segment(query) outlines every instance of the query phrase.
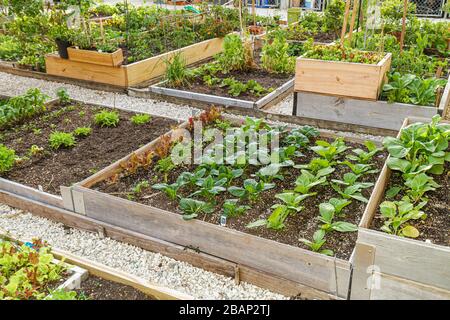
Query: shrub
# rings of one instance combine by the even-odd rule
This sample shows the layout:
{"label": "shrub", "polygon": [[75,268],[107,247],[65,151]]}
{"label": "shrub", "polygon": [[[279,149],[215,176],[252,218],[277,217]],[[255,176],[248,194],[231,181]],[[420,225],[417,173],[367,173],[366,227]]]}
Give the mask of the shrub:
{"label": "shrub", "polygon": [[113,111],[108,111],[104,110],[94,115],[94,122],[98,125],[102,127],[116,127],[119,122],[119,116],[117,112]]}
{"label": "shrub", "polygon": [[251,46],[249,48],[247,41],[245,44],[237,34],[229,34],[224,39],[223,48],[223,52],[218,56],[217,60],[219,65],[222,69],[222,73],[227,73],[231,71],[235,71],[244,70],[248,69],[253,63]]}
{"label": "shrub", "polygon": [[73,134],[72,133],[68,133],[55,131],[50,136],[49,141],[51,148],[55,149],[56,150],[62,147],[68,148],[72,147],[76,145],[76,142]]}
{"label": "shrub", "polygon": [[0,173],[6,172],[10,170],[13,166],[16,158],[14,150],[9,148],[2,144],[0,144]]}
{"label": "shrub", "polygon": [[131,117],[131,119],[132,123],[136,125],[142,125],[147,123],[151,120],[151,116],[147,114],[138,114]]}
{"label": "shrub", "polygon": [[76,136],[81,137],[85,137],[89,136],[92,132],[92,128],[88,127],[79,127],[74,130],[75,137]]}

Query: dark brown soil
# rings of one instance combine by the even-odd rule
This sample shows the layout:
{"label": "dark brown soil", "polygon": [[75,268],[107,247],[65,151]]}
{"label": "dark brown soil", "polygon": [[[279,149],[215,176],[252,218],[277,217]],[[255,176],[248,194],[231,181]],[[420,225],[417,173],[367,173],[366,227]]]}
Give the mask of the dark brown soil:
{"label": "dark brown soil", "polygon": [[[276,203],[282,203],[274,196],[286,190],[292,190],[295,186],[295,181],[300,173],[299,169],[291,168],[282,170],[284,181],[275,180],[276,187],[263,193],[256,203],[241,202],[253,207],[243,215],[236,218],[228,218],[227,227],[251,234],[299,247],[308,248],[298,239],[303,238],[312,239],[312,235],[318,228],[319,224],[318,217],[319,213],[318,205],[329,200],[331,198],[340,196],[329,186],[320,186],[312,190],[318,194],[317,196],[307,198],[302,202],[303,210],[297,214],[292,214],[285,220],[285,228],[280,231],[276,231],[262,227],[251,229],[246,228],[246,225],[259,219],[267,218],[272,212],[271,206]],[[121,197],[128,198],[140,203],[153,206],[170,211],[182,214],[176,203],[169,200],[165,194],[151,188],[144,189],[139,195],[132,192],[133,187],[141,181],[148,180],[151,184],[163,182],[163,176],[152,167],[148,171],[140,170],[134,175],[121,178],[117,183],[111,185],[105,182],[95,185],[94,189]],[[357,232],[345,233],[333,232],[327,236],[326,246],[322,249],[332,249],[338,258],[349,259],[354,247],[357,236]],[[358,224],[365,208],[365,204],[354,199],[351,204],[344,209],[345,215],[338,219],[345,221]],[[214,224],[219,224],[223,203],[226,199],[235,198],[230,193],[224,192],[215,198],[217,203],[215,211],[211,214],[201,215],[197,218]],[[168,183],[173,183],[182,172],[194,170],[194,166],[188,166],[178,167],[171,172],[168,178]],[[244,180],[251,177],[260,167],[253,166],[246,170],[243,176],[233,181],[232,185],[242,186]],[[341,179],[345,173],[349,171],[348,167],[343,165],[335,165],[336,169],[327,180]],[[318,155],[309,150],[301,150],[305,156],[294,160],[296,164],[305,164]],[[381,169],[386,157],[386,153],[380,153],[374,159],[376,169]],[[360,178],[364,182],[375,182],[378,174],[371,174]],[[183,197],[188,196],[194,191],[188,187],[180,190],[179,195]],[[363,191],[364,197],[369,198],[373,187]],[[346,143],[353,148],[362,147],[356,144]],[[340,160],[345,159],[345,154],[341,154]]]}
{"label": "dark brown soil", "polygon": [[316,34],[313,38],[314,38],[314,42],[325,43],[330,43],[336,40],[337,38],[335,33],[331,31],[329,32],[320,32]]}
{"label": "dark brown soil", "polygon": [[93,276],[89,276],[87,280],[83,281],[80,289],[76,290],[79,293],[77,294],[86,296],[90,300],[157,300],[153,297],[145,294],[137,290],[130,286],[124,285],[97,277]]}
{"label": "dark brown soil", "polygon": [[[149,123],[142,125],[135,125],[129,120],[135,113],[119,111],[120,121],[117,127],[107,128],[102,128],[94,124],[93,115],[102,109],[87,105],[73,105],[65,106],[58,105],[23,125],[0,131],[1,138],[0,142],[16,151],[16,155],[24,159],[21,163],[16,164],[11,171],[0,175],[2,177],[36,188],[42,185],[43,190],[55,194],[60,194],[59,186],[69,186],[86,178],[115,161],[121,158],[170,130],[171,126],[175,125],[176,121],[158,117],[152,117]],[[48,141],[50,134],[54,131],[72,132],[75,128],[89,126],[93,129],[90,136],[83,138],[76,138],[77,145],[70,149],[52,150]],[[30,155],[30,148],[34,145],[44,148],[43,152],[33,156]]]}
{"label": "dark brown soil", "polygon": [[[427,214],[427,218],[424,220],[411,220],[407,223],[413,226],[419,230],[420,236],[415,239],[424,241],[428,240],[436,244],[450,246],[450,175],[450,164],[446,162],[444,174],[440,175],[434,175],[433,178],[441,187],[434,191],[426,193],[426,195],[429,199],[428,203],[422,210]],[[391,177],[390,181],[386,189],[387,190],[393,186],[403,186],[404,182],[401,176],[398,172],[393,171]],[[383,220],[380,212],[377,212],[370,228],[378,230],[383,224]],[[402,191],[394,200],[400,200],[404,194]]]}
{"label": "dark brown soil", "polygon": [[[219,73],[214,76],[221,79],[229,78],[233,78],[238,81],[245,83],[250,80],[254,80],[267,89],[271,88],[275,89],[284,84],[293,77],[293,75],[287,74],[276,74],[270,73],[262,69],[256,67],[248,71],[234,71],[227,74],[223,74]],[[257,96],[249,92],[245,92],[236,97],[229,94],[227,86],[222,88],[217,85],[211,87],[205,84],[201,78],[196,78],[188,85],[175,88],[176,89],[184,90],[199,93],[245,100],[256,101],[262,98],[262,96]],[[254,52],[255,58],[255,62],[258,66],[260,63],[260,50]]]}

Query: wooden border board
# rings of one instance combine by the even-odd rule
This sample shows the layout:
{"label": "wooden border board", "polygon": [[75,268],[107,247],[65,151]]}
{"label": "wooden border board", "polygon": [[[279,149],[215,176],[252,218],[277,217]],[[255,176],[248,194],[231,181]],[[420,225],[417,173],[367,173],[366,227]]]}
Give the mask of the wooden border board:
{"label": "wooden border board", "polygon": [[[333,96],[307,92],[296,92],[297,102],[294,106],[293,115],[303,117],[328,121],[333,121],[392,130],[399,130],[403,124],[403,120],[408,117],[431,117],[437,114],[443,114],[444,108],[442,102],[439,108],[427,106],[422,106],[400,103],[389,103],[385,101],[372,101],[342,97]],[[450,80],[446,87],[447,91],[450,87]]]}
{"label": "wooden border board", "polygon": [[300,296],[304,298],[332,300],[339,298],[319,290],[297,283],[288,280],[284,278],[243,265],[238,264],[195,250],[164,241],[156,238],[108,224],[88,217],[22,197],[11,193],[0,190],[0,202],[22,210],[30,212],[35,215],[61,223],[67,226],[97,233],[119,241],[131,244],[153,252],[157,252],[174,259],[186,262],[194,266],[229,277],[233,277],[238,284],[241,281],[247,282],[266,289],[288,296]]}
{"label": "wooden border board", "polygon": [[176,54],[180,53],[185,60],[187,65],[191,65],[200,61],[208,59],[222,51],[223,38],[213,38],[179,49],[127,65],[113,66],[100,65],[86,62],[74,61],[67,59],[63,59],[55,54],[50,54],[46,56],[46,70],[47,74],[91,82],[112,85],[121,88],[126,88],[130,86],[135,86],[159,78],[165,73],[166,67],[166,61],[172,59]]}
{"label": "wooden border board", "polygon": [[381,91],[381,87],[386,79],[386,74],[389,70],[391,65],[392,53],[387,53],[381,61],[376,64],[367,64],[337,61],[329,61],[305,58],[301,56],[297,58],[296,67],[295,86],[294,90],[297,92],[309,92],[334,95],[338,96],[359,98],[373,101],[377,99]]}
{"label": "wooden border board", "polygon": [[[385,190],[389,182],[391,171],[385,164],[375,186],[359,226],[357,246],[355,253],[354,271],[352,282],[352,299],[367,299],[371,298],[396,299],[398,293],[399,297],[420,298],[428,299],[432,297],[450,299],[450,247],[425,242],[401,237],[370,229],[371,224],[379,205],[384,198]],[[378,290],[366,284],[370,274],[381,273],[384,282],[387,287],[387,291]],[[431,119],[421,118],[409,118],[404,121],[402,128],[414,122],[429,122]],[[401,292],[395,290],[395,282]],[[372,276],[372,280],[378,279]]]}
{"label": "wooden border board", "polygon": [[[117,269],[89,259],[85,257],[81,257],[70,252],[53,247],[51,247],[51,252],[55,258],[66,263],[87,270],[90,274],[100,278],[132,287],[146,294],[154,297],[160,300],[193,300],[193,297],[184,293],[165,287],[153,284],[141,278]],[[0,228],[0,236],[8,237],[19,243],[29,242],[33,239],[18,239],[5,230]]]}
{"label": "wooden border board", "polygon": [[229,106],[250,109],[264,109],[283,99],[293,91],[294,79],[291,79],[270,93],[256,101],[245,100],[234,98],[199,93],[177,89],[175,89],[164,87],[165,81],[156,84],[151,86],[147,89],[130,88],[129,91],[138,92],[141,96],[148,92],[154,93],[163,96],[169,96],[188,101],[189,102],[193,100],[206,103],[223,106]]}
{"label": "wooden border board", "polygon": [[[41,189],[32,187],[0,177],[0,190],[9,192],[29,199],[60,208],[74,211],[74,204],[70,187],[60,186],[61,196],[55,195],[41,190]],[[79,103],[95,107],[112,109],[112,107],[98,104],[80,101],[81,100],[71,99],[72,103]],[[128,112],[141,113],[145,113],[145,111],[136,111],[119,107],[114,107],[115,109]],[[46,103],[47,107],[58,103],[60,99],[55,99]],[[11,98],[10,96],[0,95],[0,98]],[[163,116],[157,116],[161,118],[174,119]]]}
{"label": "wooden border board", "polygon": [[[242,264],[264,272],[268,272],[295,282],[332,294],[336,294],[342,298],[347,298],[352,268],[350,261],[329,257],[299,248],[208,223],[198,220],[184,221],[181,215],[116,197],[90,189],[94,185],[121,171],[120,163],[129,159],[131,154],[72,187],[72,194],[75,206],[75,211],[90,218],[182,246],[195,248],[201,251],[238,264]],[[134,152],[137,156],[153,149],[160,138]],[[189,124],[185,123],[181,127],[170,132],[170,137],[174,142],[184,132],[180,131]],[[239,123],[236,118],[225,117],[232,122]],[[354,138],[361,143],[363,139]],[[328,136],[337,136],[329,133]]]}

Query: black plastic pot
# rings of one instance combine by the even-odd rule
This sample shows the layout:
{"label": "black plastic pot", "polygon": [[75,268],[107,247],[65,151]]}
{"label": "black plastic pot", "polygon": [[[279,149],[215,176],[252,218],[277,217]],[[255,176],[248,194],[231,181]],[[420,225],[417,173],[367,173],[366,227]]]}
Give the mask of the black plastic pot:
{"label": "black plastic pot", "polygon": [[67,48],[71,46],[71,44],[70,42],[65,40],[55,39],[56,44],[57,44],[59,56],[64,59],[68,59],[68,52]]}

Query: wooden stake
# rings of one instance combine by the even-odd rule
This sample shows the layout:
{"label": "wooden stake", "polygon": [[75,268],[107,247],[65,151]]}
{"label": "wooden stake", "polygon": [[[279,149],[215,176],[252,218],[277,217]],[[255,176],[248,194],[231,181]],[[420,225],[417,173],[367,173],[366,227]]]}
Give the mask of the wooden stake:
{"label": "wooden stake", "polygon": [[404,44],[404,40],[406,28],[406,18],[407,12],[408,0],[404,0],[404,7],[402,21],[402,27],[400,43],[400,53],[402,53]]}
{"label": "wooden stake", "polygon": [[243,33],[243,26],[242,11],[242,0],[239,0],[239,16],[241,36]]}
{"label": "wooden stake", "polygon": [[257,0],[252,0],[252,7],[253,23],[255,27],[256,25],[256,10],[255,1]]}
{"label": "wooden stake", "polygon": [[341,38],[340,43],[341,41],[341,46],[343,46],[343,44],[346,32],[348,20],[349,11],[350,7],[351,0],[346,0],[346,3],[344,17],[343,25],[341,33]]}
{"label": "wooden stake", "polygon": [[100,23],[100,30],[103,43],[104,45],[106,41],[105,39],[105,36],[104,32],[103,21],[101,17],[99,21]]}
{"label": "wooden stake", "polygon": [[348,39],[351,46],[351,43],[352,35],[356,18],[358,5],[359,5],[359,0],[354,0],[353,6],[352,15],[350,26]]}

